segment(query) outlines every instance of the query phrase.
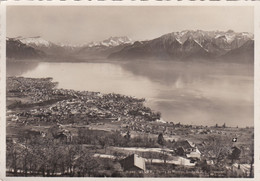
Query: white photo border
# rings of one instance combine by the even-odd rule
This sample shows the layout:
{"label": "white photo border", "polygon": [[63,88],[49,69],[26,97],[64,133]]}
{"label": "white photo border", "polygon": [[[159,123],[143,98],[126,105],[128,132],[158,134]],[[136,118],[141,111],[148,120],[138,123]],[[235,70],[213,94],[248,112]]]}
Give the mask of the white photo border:
{"label": "white photo border", "polygon": [[6,161],[5,157],[6,151],[6,83],[6,7],[11,6],[77,6],[250,6],[254,7],[254,32],[255,48],[254,55],[255,53],[254,62],[254,136],[255,157],[254,168],[254,178],[242,178],[241,180],[255,181],[260,180],[260,108],[260,37],[260,1],[222,1],[224,0],[216,1],[189,1],[185,0],[181,1],[176,0],[169,1],[145,0],[141,1],[133,0],[124,0],[120,1],[114,0],[85,0],[87,1],[79,0],[65,0],[67,1],[59,0],[46,1],[20,0],[9,0],[5,1],[0,1],[0,180],[7,181],[13,181],[42,180],[46,179],[51,180],[69,180],[67,179],[80,180],[84,179],[93,180],[163,180],[218,180],[233,180],[235,181],[240,180],[240,178],[88,178],[69,178],[63,177],[59,178],[31,177],[6,177]]}

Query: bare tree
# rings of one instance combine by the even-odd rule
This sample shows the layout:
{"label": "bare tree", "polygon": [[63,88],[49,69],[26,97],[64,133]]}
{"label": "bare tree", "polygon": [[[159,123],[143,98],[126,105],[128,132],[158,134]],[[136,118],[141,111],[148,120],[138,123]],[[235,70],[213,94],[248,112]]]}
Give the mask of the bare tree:
{"label": "bare tree", "polygon": [[214,136],[209,136],[205,142],[206,143],[203,149],[204,154],[208,157],[209,157],[213,158],[216,165],[218,166],[221,161],[226,160],[224,159],[228,156],[229,150],[231,146],[229,142],[230,139],[231,141],[231,138],[225,138]]}

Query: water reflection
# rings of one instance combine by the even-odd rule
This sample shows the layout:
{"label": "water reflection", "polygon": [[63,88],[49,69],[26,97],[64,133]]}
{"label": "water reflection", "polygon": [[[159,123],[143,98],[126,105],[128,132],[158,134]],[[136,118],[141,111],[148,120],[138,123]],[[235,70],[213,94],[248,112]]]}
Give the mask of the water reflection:
{"label": "water reflection", "polygon": [[53,77],[55,81],[59,82],[59,87],[68,89],[98,91],[104,93],[108,93],[112,92],[139,97],[144,97],[148,100],[147,104],[155,110],[161,111],[164,119],[168,121],[179,122],[187,124],[197,124],[212,125],[225,123],[230,126],[249,126],[253,125],[253,66],[220,63],[216,64],[201,63],[162,62],[156,62],[132,62],[88,63],[57,63],[9,64],[7,66],[7,71],[9,75],[19,75],[27,77]]}
{"label": "water reflection", "polygon": [[12,61],[8,60],[6,63],[6,68],[7,66],[6,72],[7,76],[20,76],[27,72],[37,68],[37,67],[39,64],[39,62],[35,61]]}
{"label": "water reflection", "polygon": [[213,125],[217,123],[221,125],[225,123],[232,126],[244,126],[253,124],[253,66],[245,65],[221,63],[213,64],[198,62],[200,63],[189,62],[191,63],[173,62],[129,62],[122,65],[125,70],[131,72],[136,75],[149,78],[153,82],[157,82],[160,86],[160,90],[156,97],[152,98],[149,103],[152,108],[161,110],[166,120],[170,120],[176,122],[182,122],[196,124],[206,124]]}

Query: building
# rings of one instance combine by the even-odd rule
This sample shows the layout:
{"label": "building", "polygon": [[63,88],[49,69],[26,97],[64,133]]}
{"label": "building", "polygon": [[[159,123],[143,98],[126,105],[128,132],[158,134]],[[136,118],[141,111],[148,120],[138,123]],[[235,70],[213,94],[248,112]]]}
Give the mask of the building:
{"label": "building", "polygon": [[201,154],[196,145],[186,140],[182,141],[179,141],[175,142],[173,150],[174,150],[177,155],[182,156],[186,156],[187,158],[194,159],[200,159]]}
{"label": "building", "polygon": [[145,171],[146,167],[145,169],[145,159],[136,154],[133,154],[121,160],[120,163],[124,170],[124,171],[128,171],[141,172]]}

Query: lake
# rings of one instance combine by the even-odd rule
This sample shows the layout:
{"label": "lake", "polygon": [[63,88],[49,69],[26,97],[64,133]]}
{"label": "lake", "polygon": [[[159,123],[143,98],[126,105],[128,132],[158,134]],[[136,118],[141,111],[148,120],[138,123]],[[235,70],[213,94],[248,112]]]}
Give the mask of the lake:
{"label": "lake", "polygon": [[58,88],[81,90],[95,91],[103,93],[116,93],[133,96],[146,99],[146,104],[154,110],[161,112],[164,120],[176,123],[212,126],[216,124],[221,125],[225,123],[228,126],[237,126],[242,127],[249,126],[253,126],[254,94],[253,95],[254,83],[253,66],[227,63],[179,62],[154,61],[114,62],[58,63],[29,61],[17,62],[7,62],[7,76],[18,76],[38,78],[47,77],[52,77],[54,81],[59,82]]}

